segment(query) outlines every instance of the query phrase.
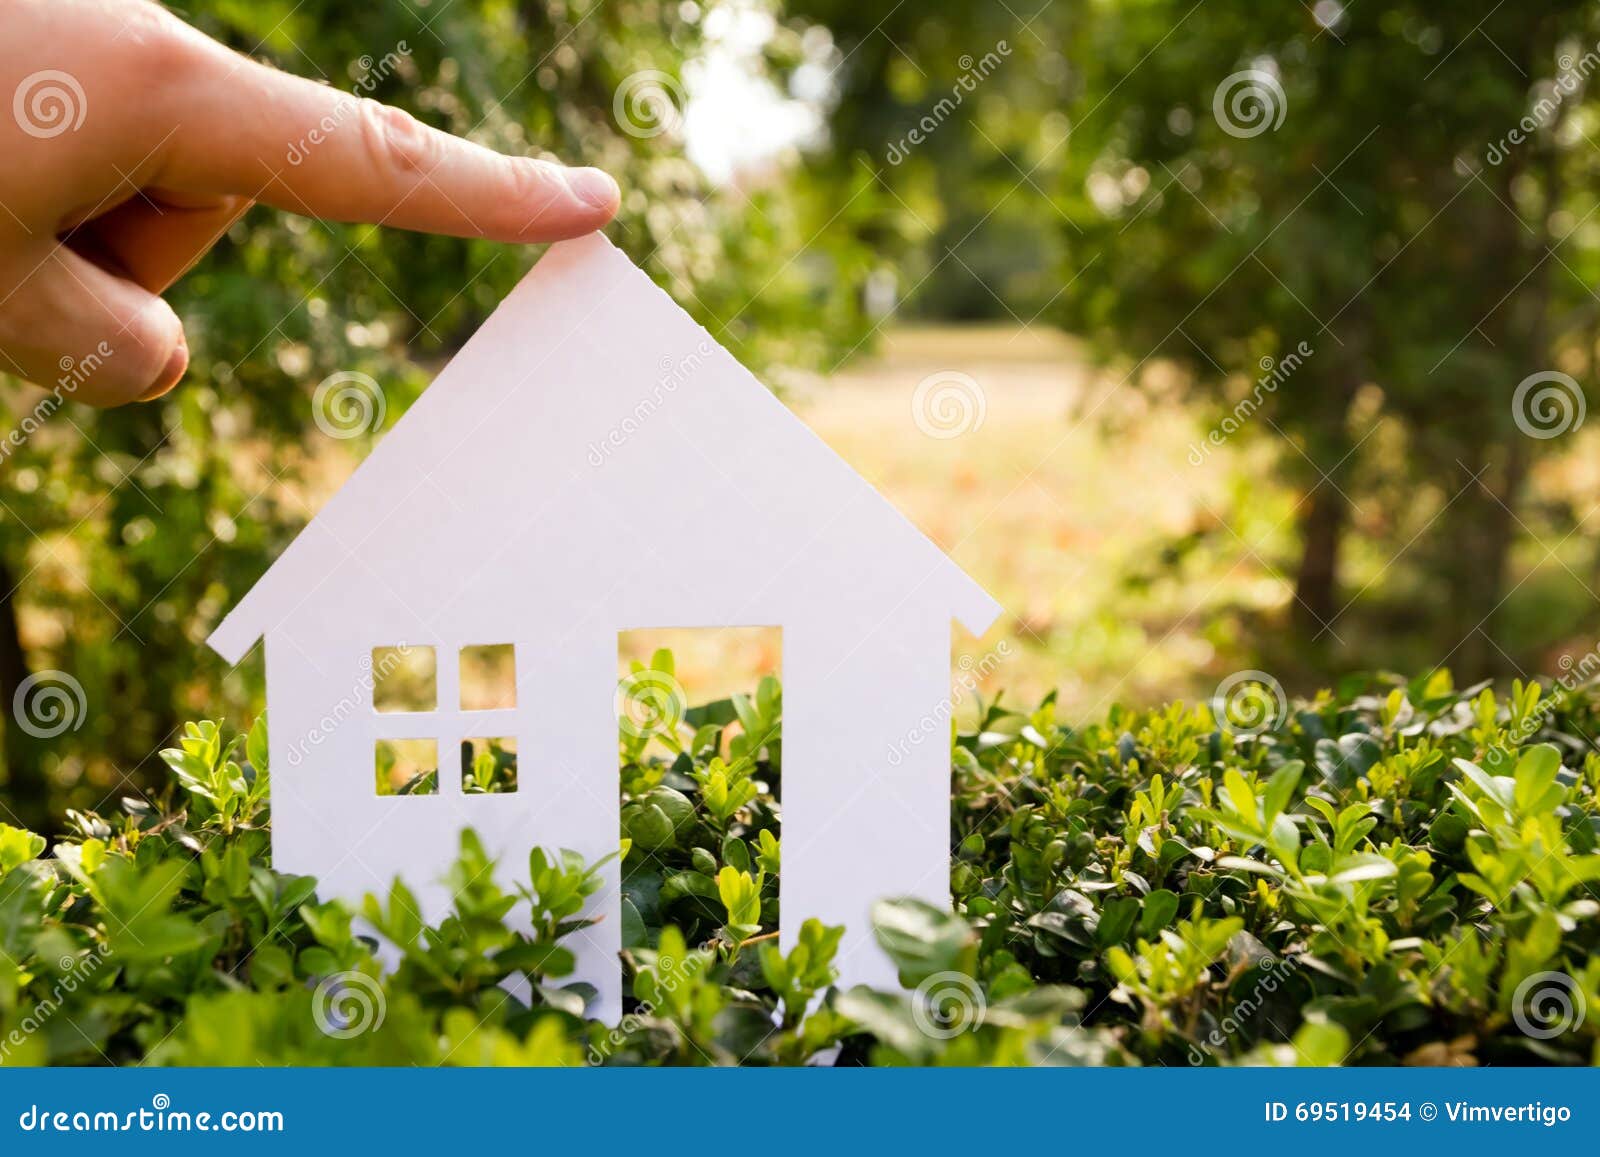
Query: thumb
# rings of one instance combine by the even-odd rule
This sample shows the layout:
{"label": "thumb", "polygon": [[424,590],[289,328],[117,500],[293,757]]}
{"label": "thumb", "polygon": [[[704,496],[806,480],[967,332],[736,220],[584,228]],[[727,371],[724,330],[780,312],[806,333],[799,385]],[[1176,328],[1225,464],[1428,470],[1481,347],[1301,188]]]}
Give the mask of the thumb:
{"label": "thumb", "polygon": [[165,301],[132,282],[110,273],[53,239],[6,252],[0,270],[0,347],[5,353],[3,368],[69,398],[102,407],[155,397],[175,386],[188,366],[188,351],[180,319]]}

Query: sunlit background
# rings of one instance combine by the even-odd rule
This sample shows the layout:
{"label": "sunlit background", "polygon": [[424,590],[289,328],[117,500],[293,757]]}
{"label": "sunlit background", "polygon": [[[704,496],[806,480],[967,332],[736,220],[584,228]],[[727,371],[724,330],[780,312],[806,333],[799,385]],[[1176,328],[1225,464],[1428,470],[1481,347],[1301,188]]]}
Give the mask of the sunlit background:
{"label": "sunlit background", "polygon": [[[1454,670],[1458,680],[1564,675],[1596,646],[1600,463],[1586,414],[1600,320],[1600,220],[1596,214],[1600,5],[1442,9],[1420,3],[1208,4],[738,2],[381,0],[355,12],[330,0],[193,0],[182,15],[237,48],[501,149],[605,165],[625,188],[613,238],[849,461],[1001,600],[1007,614],[984,640],[955,636],[955,661],[1008,649],[980,689],[1023,706],[1055,691],[1065,719],[1101,716],[1112,704],[1204,699],[1234,671],[1262,670],[1298,694],[1358,672]],[[188,384],[157,405],[104,413],[65,407],[7,454],[0,542],[0,689],[8,703],[32,674],[67,673],[83,695],[73,726],[47,738],[5,727],[5,797],[25,818],[134,788],[186,718],[251,718],[262,702],[260,652],[230,672],[202,641],[537,256],[502,246],[311,222],[257,209],[174,293],[194,351]],[[671,643],[692,696],[723,694],[781,667],[781,640],[704,631]],[[383,400],[351,428],[317,409],[318,384],[351,372],[369,377]],[[13,429],[36,413],[38,390],[6,381],[0,399]],[[624,639],[622,663],[662,643]]]}

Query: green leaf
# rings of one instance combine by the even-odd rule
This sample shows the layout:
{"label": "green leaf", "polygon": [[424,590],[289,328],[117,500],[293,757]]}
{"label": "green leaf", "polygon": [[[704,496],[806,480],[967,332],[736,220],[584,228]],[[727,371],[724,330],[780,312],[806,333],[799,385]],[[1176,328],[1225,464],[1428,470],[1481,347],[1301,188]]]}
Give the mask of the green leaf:
{"label": "green leaf", "polygon": [[1398,875],[1398,869],[1393,862],[1381,855],[1370,853],[1354,855],[1341,860],[1337,871],[1329,877],[1329,884],[1342,884],[1368,880],[1387,878]]}
{"label": "green leaf", "polygon": [[1514,773],[1514,803],[1519,814],[1526,816],[1552,811],[1564,801],[1566,793],[1557,780],[1562,765],[1559,750],[1551,744],[1541,744],[1524,750],[1517,762]]}
{"label": "green leaf", "polygon": [[46,849],[46,841],[35,833],[0,822],[0,877],[23,864],[39,857]]}
{"label": "green leaf", "polygon": [[895,964],[902,984],[912,988],[936,973],[962,970],[958,967],[967,948],[974,939],[971,929],[960,917],[919,899],[903,898],[878,902],[872,909],[874,934],[879,944]]}
{"label": "green leaf", "polygon": [[1294,1035],[1292,1042],[1297,1067],[1336,1067],[1343,1064],[1349,1052],[1350,1044],[1349,1035],[1344,1028],[1330,1021],[1307,1021]]}
{"label": "green leaf", "polygon": [[1264,813],[1265,822],[1270,825],[1276,817],[1286,810],[1304,771],[1305,766],[1302,760],[1294,760],[1286,763],[1274,773],[1269,781],[1263,797]]}
{"label": "green leaf", "polygon": [[1178,894],[1166,889],[1155,889],[1144,898],[1139,923],[1140,936],[1146,939],[1151,939],[1163,928],[1169,925],[1179,910],[1180,902]]}
{"label": "green leaf", "polygon": [[1235,813],[1249,830],[1256,832],[1261,831],[1259,814],[1255,794],[1248,782],[1238,770],[1230,767],[1224,772],[1224,788],[1227,799]]}
{"label": "green leaf", "polygon": [[1107,946],[1124,942],[1140,912],[1141,904],[1137,897],[1124,897],[1107,901],[1101,912],[1095,935],[1098,945]]}

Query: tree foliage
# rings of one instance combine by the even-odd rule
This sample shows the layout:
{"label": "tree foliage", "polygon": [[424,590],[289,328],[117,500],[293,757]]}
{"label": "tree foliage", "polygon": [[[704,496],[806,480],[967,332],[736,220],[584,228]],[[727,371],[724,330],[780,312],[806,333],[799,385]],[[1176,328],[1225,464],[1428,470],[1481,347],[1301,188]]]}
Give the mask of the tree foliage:
{"label": "tree foliage", "polygon": [[[5,719],[6,793],[13,811],[39,823],[62,788],[74,804],[90,805],[137,784],[156,767],[155,753],[193,710],[259,703],[259,671],[251,664],[232,676],[202,645],[207,633],[313,514],[313,503],[348,466],[349,443],[329,437],[315,420],[315,387],[334,373],[366,373],[382,386],[385,430],[531,265],[537,250],[319,222],[257,208],[170,295],[186,324],[193,361],[184,387],[155,404],[99,413],[12,382],[0,395],[0,423],[26,436],[8,449],[0,558],[0,697],[9,705],[31,673],[64,670],[82,688],[82,709],[47,743]],[[468,0],[438,5],[340,5],[327,0],[206,1],[187,8],[185,17],[232,47],[351,92],[399,105],[429,123],[499,149],[606,167],[625,190],[614,239],[736,354],[772,378],[828,360],[857,342],[865,327],[851,286],[863,280],[863,263],[846,235],[814,236],[834,208],[808,187],[716,192],[683,154],[681,69],[702,42],[702,15],[694,3]],[[644,76],[668,102],[654,119],[618,99]],[[284,142],[284,166],[311,142]]]}

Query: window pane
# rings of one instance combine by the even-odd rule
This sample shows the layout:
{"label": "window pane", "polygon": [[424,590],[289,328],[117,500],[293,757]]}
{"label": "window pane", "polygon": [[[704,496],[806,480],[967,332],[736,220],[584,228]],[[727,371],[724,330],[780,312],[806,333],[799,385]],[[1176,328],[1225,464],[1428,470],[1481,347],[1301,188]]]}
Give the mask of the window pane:
{"label": "window pane", "polygon": [[375,755],[376,791],[381,796],[416,795],[438,795],[438,760],[437,741],[432,739],[386,739],[377,741]]}
{"label": "window pane", "polygon": [[464,794],[487,794],[516,792],[518,785],[518,775],[516,741],[514,737],[476,738],[464,740],[461,745],[461,762],[462,788]]}
{"label": "window pane", "polygon": [[435,650],[432,646],[401,645],[392,647],[376,647],[372,652],[373,701],[375,710],[382,712],[412,712],[433,711],[437,709],[437,671]]}
{"label": "window pane", "polygon": [[516,688],[513,646],[508,644],[465,647],[461,649],[460,682],[460,705],[463,710],[487,710],[516,707]]}

